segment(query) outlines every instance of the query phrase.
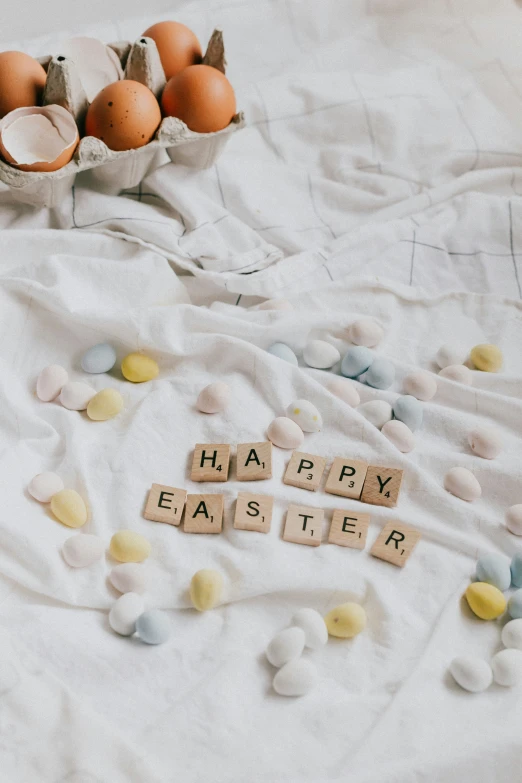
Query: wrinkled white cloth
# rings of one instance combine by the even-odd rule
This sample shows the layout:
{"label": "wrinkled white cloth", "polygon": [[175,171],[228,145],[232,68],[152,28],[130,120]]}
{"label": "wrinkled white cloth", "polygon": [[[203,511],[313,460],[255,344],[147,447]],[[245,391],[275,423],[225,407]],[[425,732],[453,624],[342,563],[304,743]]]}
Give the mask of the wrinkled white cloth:
{"label": "wrinkled white cloth", "polygon": [[[0,746],[3,776],[12,783],[192,783],[208,778],[220,783],[293,783],[355,780],[359,783],[490,783],[516,780],[522,757],[518,727],[522,718],[520,690],[498,687],[473,697],[459,690],[446,673],[452,657],[467,652],[489,659],[500,646],[500,624],[473,620],[461,600],[480,552],[513,553],[522,546],[503,526],[506,507],[521,502],[522,434],[521,278],[522,40],[520,11],[508,0],[313,2],[289,2],[199,3],[175,12],[204,39],[215,25],[224,27],[229,72],[248,122],[213,169],[198,173],[167,163],[130,194],[115,197],[93,192],[80,182],[59,209],[35,211],[0,193],[1,452],[0,597]],[[405,469],[398,509],[372,507],[367,549],[361,553],[325,543],[333,508],[362,509],[358,502],[286,486],[281,482],[289,454],[275,448],[272,480],[247,485],[236,481],[233,464],[228,484],[198,485],[189,480],[194,443],[263,441],[268,424],[295,398],[308,398],[323,413],[323,431],[305,437],[303,450],[329,459],[342,454]],[[378,353],[394,361],[398,380],[386,393],[359,386],[362,400],[397,398],[404,374],[417,367],[435,371],[434,355],[442,342],[497,343],[506,356],[500,375],[476,373],[473,388],[440,379],[437,397],[425,405],[415,451],[403,456],[376,429],[327,390],[332,373],[291,366],[265,352],[275,340],[287,343],[300,355],[308,338],[325,337],[344,352],[348,325],[360,315],[374,315],[386,328]],[[90,506],[86,531],[109,539],[121,527],[142,532],[152,543],[146,604],[167,610],[173,631],[169,643],[156,648],[113,635],[106,614],[116,595],[107,582],[110,557],[88,569],[70,569],[59,550],[71,534],[27,494],[27,483],[42,470],[55,470]],[[347,599],[361,601],[368,615],[368,629],[353,641],[331,640],[323,650],[305,653],[319,669],[320,684],[304,699],[283,699],[270,689],[274,671],[262,655],[267,642],[305,605],[324,613]],[[143,504],[153,482],[225,494],[225,525],[221,536],[198,536],[142,519]],[[36,374],[50,362],[65,366],[73,379],[120,389],[126,402],[123,414],[104,424],[35,397]],[[108,339],[122,356],[139,349],[158,359],[161,376],[149,384],[131,385],[117,372],[87,378],[78,362],[86,347]],[[399,519],[421,531],[421,541],[403,571],[369,556],[369,548],[387,519]],[[291,501],[326,509],[322,547],[310,548],[282,541],[285,511]],[[272,530],[267,536],[232,529],[234,497],[245,489],[275,496]],[[225,605],[203,615],[191,610],[187,591],[193,572],[206,566],[221,569],[226,582]],[[491,463],[471,455],[466,434],[479,423],[497,425],[504,439],[504,452]],[[482,498],[470,505],[444,492],[443,474],[457,464],[471,469],[482,485]],[[223,415],[205,416],[194,408],[199,390],[218,377],[230,384],[234,401]],[[138,36],[151,19],[125,22],[97,32],[106,40]],[[288,297],[292,312],[245,310],[265,297]],[[26,47],[45,53],[47,41]]]}

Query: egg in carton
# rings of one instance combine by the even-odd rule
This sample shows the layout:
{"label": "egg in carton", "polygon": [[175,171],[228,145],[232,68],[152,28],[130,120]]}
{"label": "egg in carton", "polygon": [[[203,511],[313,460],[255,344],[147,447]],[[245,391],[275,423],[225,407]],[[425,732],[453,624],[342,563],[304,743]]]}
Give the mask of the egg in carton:
{"label": "egg in carton", "polygon": [[[14,200],[40,207],[55,207],[69,194],[78,173],[87,172],[86,182],[106,193],[115,194],[138,185],[144,177],[164,162],[164,150],[173,162],[199,169],[211,167],[219,157],[231,134],[245,126],[243,112],[238,112],[227,127],[214,133],[198,133],[190,130],[184,122],[174,117],[164,117],[153,140],[143,147],[124,151],[111,151],[102,140],[91,136],[83,136],[69,164],[53,172],[25,172],[12,167],[0,159],[0,180],[10,188]],[[60,105],[73,115],[82,134],[89,102],[81,84],[75,64],[68,56],[40,57],[39,61],[48,73],[43,96],[43,105]],[[124,72],[124,78],[140,82],[149,88],[159,101],[166,81],[156,44],[150,37],[140,37],[135,43],[119,42],[107,44],[118,56]],[[212,35],[202,62],[225,73],[226,64],[222,32],[216,29]]]}

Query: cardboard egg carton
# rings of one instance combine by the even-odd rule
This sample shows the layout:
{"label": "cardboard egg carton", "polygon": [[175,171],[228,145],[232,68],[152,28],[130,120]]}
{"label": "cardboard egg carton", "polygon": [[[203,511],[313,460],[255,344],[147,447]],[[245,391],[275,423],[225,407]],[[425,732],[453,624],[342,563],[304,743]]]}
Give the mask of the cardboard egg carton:
{"label": "cardboard egg carton", "polygon": [[[69,194],[78,173],[88,172],[87,180],[95,189],[112,194],[135,186],[164,161],[164,149],[173,162],[199,169],[211,167],[219,157],[231,134],[244,126],[244,115],[240,112],[234,116],[228,127],[215,133],[197,133],[192,131],[179,119],[170,116],[163,119],[152,142],[138,149],[118,152],[110,150],[103,141],[91,136],[82,137],[72,159],[65,167],[53,172],[23,172],[0,160],[0,180],[10,188],[14,200],[40,207],[55,207]],[[82,134],[86,113],[89,105],[73,60],[58,54],[38,59],[48,73],[42,105],[58,104],[72,113]],[[126,42],[110,43],[110,47],[119,57],[125,77],[147,85],[159,100],[166,81],[156,45],[152,39],[141,37],[133,44]],[[226,65],[222,33],[216,29],[211,37],[202,62],[225,73]]]}

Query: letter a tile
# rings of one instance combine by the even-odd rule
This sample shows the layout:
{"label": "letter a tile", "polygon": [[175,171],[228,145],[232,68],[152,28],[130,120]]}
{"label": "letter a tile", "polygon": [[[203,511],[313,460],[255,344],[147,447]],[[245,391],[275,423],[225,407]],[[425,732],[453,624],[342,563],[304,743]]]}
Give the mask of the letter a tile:
{"label": "letter a tile", "polygon": [[224,499],[222,494],[189,494],[187,497],[184,521],[184,531],[187,533],[221,533],[222,529],[224,505]]}
{"label": "letter a tile", "polygon": [[270,441],[265,442],[243,443],[237,445],[237,462],[236,473],[238,481],[254,481],[268,479],[272,477],[272,445]]}

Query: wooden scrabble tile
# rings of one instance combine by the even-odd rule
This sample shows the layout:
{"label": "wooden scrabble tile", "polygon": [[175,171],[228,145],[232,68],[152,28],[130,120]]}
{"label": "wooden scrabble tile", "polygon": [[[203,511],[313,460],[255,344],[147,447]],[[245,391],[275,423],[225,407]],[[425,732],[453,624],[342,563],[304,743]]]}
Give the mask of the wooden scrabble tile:
{"label": "wooden scrabble tile", "polygon": [[283,480],[285,484],[313,491],[318,490],[326,464],[326,459],[322,457],[300,452],[294,451],[288,464]]}
{"label": "wooden scrabble tile", "polygon": [[365,546],[370,518],[369,514],[336,509],[334,511],[328,539],[329,543],[362,550]]}
{"label": "wooden scrabble tile", "polygon": [[369,465],[361,497],[362,502],[375,505],[379,505],[389,507],[396,507],[403,477],[403,470]]}
{"label": "wooden scrabble tile", "polygon": [[144,517],[149,520],[166,523],[177,526],[180,524],[187,494],[186,490],[158,484],[152,484],[149,494],[144,513]]}
{"label": "wooden scrabble tile", "polygon": [[288,509],[283,536],[284,541],[313,546],[319,546],[321,542],[322,528],[322,523],[324,515],[323,509],[294,505],[290,505]]}
{"label": "wooden scrabble tile", "polygon": [[224,500],[223,495],[219,494],[187,494],[184,523],[184,530],[188,533],[220,533],[222,529],[224,505]]}
{"label": "wooden scrabble tile", "polygon": [[365,461],[353,460],[340,457],[336,457],[330,470],[325,488],[326,492],[332,494],[355,499],[359,499],[367,473],[368,465]]}
{"label": "wooden scrabble tile", "polygon": [[211,482],[226,482],[228,479],[230,456],[230,444],[196,444],[194,454],[191,475],[191,480],[198,482],[208,481]]}
{"label": "wooden scrabble tile", "polygon": [[265,533],[270,531],[273,507],[273,496],[255,494],[244,492],[239,492],[237,498],[234,525],[235,529],[254,531]]}
{"label": "wooden scrabble tile", "polygon": [[268,442],[244,443],[237,445],[237,465],[236,470],[238,481],[254,481],[268,479],[272,477],[272,444],[269,440]]}
{"label": "wooden scrabble tile", "polygon": [[389,521],[384,527],[370,550],[370,554],[378,558],[391,563],[399,567],[403,567],[410,556],[421,536],[418,531],[399,522]]}

